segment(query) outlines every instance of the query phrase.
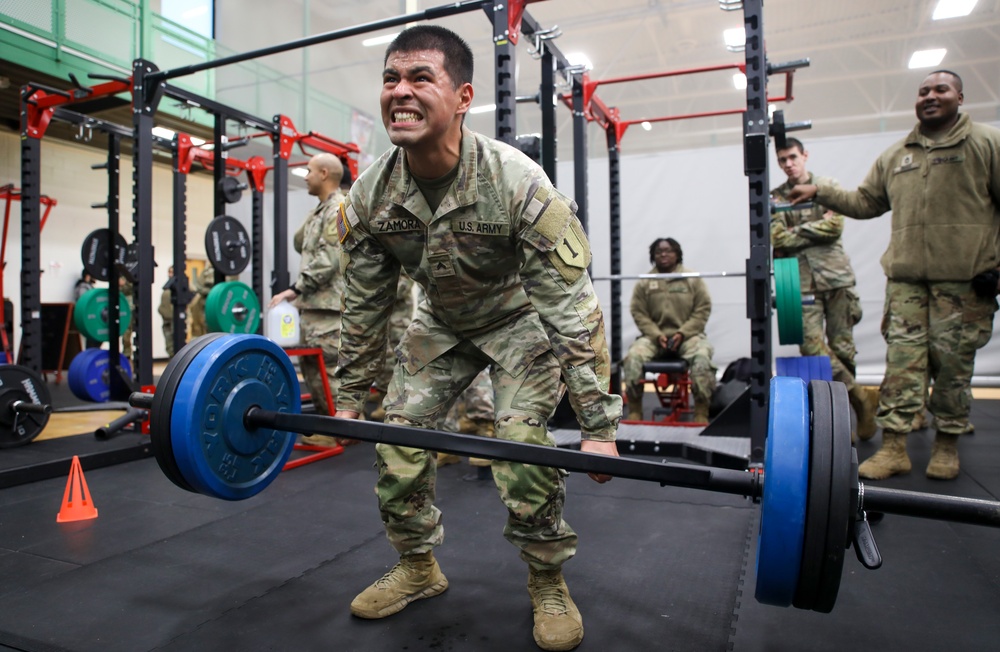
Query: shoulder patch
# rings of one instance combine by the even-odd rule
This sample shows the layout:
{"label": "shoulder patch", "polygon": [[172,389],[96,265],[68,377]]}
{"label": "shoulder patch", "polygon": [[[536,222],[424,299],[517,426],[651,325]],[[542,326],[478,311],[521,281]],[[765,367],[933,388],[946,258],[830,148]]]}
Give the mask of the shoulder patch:
{"label": "shoulder patch", "polygon": [[574,221],[572,209],[566,202],[559,199],[553,199],[541,213],[534,225],[535,230],[553,244],[557,243],[570,222]]}
{"label": "shoulder patch", "polygon": [[341,204],[336,221],[337,239],[342,244],[349,234],[351,230],[347,217],[345,208],[346,202]]}

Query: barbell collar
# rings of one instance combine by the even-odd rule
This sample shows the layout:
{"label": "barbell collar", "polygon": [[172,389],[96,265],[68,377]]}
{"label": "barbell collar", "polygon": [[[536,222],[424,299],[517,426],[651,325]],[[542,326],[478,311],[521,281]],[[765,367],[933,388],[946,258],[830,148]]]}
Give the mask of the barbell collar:
{"label": "barbell collar", "polygon": [[151,410],[153,405],[154,394],[150,393],[134,392],[129,395],[128,401],[129,405],[135,408]]}
{"label": "barbell collar", "polygon": [[263,428],[307,434],[322,434],[371,442],[438,451],[446,453],[564,469],[570,471],[601,474],[644,481],[654,481],[664,485],[701,489],[756,498],[761,494],[757,474],[743,471],[623,458],[547,446],[390,424],[274,411],[252,407],[244,414],[244,424],[248,429]]}
{"label": "barbell collar", "polygon": [[41,414],[46,415],[51,414],[52,410],[51,405],[34,403],[29,401],[17,400],[10,405],[13,412],[20,414],[25,414],[29,413],[34,414]]}

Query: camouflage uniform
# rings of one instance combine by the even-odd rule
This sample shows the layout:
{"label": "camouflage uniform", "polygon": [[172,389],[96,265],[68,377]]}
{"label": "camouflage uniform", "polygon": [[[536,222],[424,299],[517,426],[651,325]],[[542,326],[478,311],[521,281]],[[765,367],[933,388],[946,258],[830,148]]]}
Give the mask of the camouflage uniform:
{"label": "camouflage uniform", "polygon": [[188,314],[191,326],[191,336],[195,338],[208,333],[205,311],[205,304],[207,297],[215,283],[215,273],[214,268],[211,264],[206,262],[205,266],[201,273],[193,279],[193,288],[196,293],[188,307]]}
{"label": "camouflage uniform", "polygon": [[[610,358],[603,330],[603,316],[586,269],[591,259],[588,242],[570,201],[557,192],[538,166],[514,148],[464,129],[457,175],[434,214],[411,176],[401,149],[393,148],[359,176],[339,216],[346,290],[340,365],[340,408],[360,412],[384,352],[387,324],[401,267],[426,293],[398,349],[399,355],[386,400],[386,422],[418,427],[436,427],[460,393],[488,365],[494,390],[497,438],[553,446],[555,441],[544,425],[555,407],[561,375],[565,378],[586,439],[612,442],[621,413],[620,397],[609,394]],[[576,552],[576,535],[562,517],[566,473],[557,469],[494,461],[493,476],[508,513],[505,535],[534,569],[556,569]],[[435,456],[423,450],[377,445],[377,495],[390,542],[401,555],[427,552],[444,540],[440,511],[434,506],[436,470]]]}
{"label": "camouflage uniform", "polygon": [[130,319],[122,338],[122,342],[121,353],[127,358],[131,360],[133,352],[133,347],[134,325],[136,318],[134,307],[134,285],[126,280],[123,285],[120,285],[120,299],[123,298],[128,305],[130,312]]}
{"label": "camouflage uniform", "polygon": [[[862,314],[859,298],[854,289],[856,282],[851,264],[841,242],[844,225],[844,217],[816,203],[812,208],[772,214],[770,227],[774,258],[796,257],[798,261],[801,291],[803,295],[814,295],[814,305],[803,305],[803,341],[799,349],[802,356],[828,356],[831,362],[834,380],[842,382],[851,390],[855,384],[855,360],[856,350],[853,337],[853,327],[860,321]],[[772,198],[787,202],[787,195],[796,183],[790,180],[771,191]],[[835,180],[810,174],[807,183],[837,187]]]}
{"label": "camouflage uniform", "polygon": [[169,358],[174,355],[173,344],[173,316],[174,312],[173,307],[171,293],[170,289],[164,289],[161,295],[161,302],[157,310],[163,321],[162,326],[162,330],[165,340],[166,351]]}
{"label": "camouflage uniform", "polygon": [[389,319],[385,363],[382,371],[377,377],[373,385],[383,396],[389,385],[396,358],[395,350],[412,319],[415,302],[413,294],[414,282],[404,274],[400,274],[395,303]]}
{"label": "camouflage uniform", "polygon": [[[630,312],[642,335],[631,345],[622,365],[622,374],[630,406],[641,406],[643,394],[644,364],[668,354],[667,350],[660,347],[658,340],[661,335],[671,336],[678,332],[684,336],[678,353],[688,364],[696,406],[703,406],[706,412],[716,385],[716,368],[711,361],[714,351],[704,332],[712,307],[710,294],[702,278],[680,278],[676,279],[641,279],[634,288],[630,304]],[[694,271],[678,264],[673,273],[689,273]],[[649,273],[657,273],[655,266]]]}
{"label": "camouflage uniform", "polygon": [[908,136],[881,154],[858,189],[852,192],[820,184],[815,200],[850,217],[867,220],[892,210],[891,239],[881,261],[888,283],[881,331],[887,343],[886,374],[881,387],[877,423],[885,432],[909,433],[918,412],[922,410],[928,377],[935,383],[928,407],[935,418],[939,433],[958,434],[972,430],[968,420],[975,351],[989,342],[997,300],[974,295],[969,281],[978,274],[997,267],[1000,262],[1000,217],[996,200],[1000,195],[1000,130],[973,123],[967,114],[960,114],[956,125],[937,143],[922,135],[918,125]]}
{"label": "camouflage uniform", "polygon": [[[336,228],[336,217],[344,195],[338,188],[308,215],[292,241],[302,249],[297,249],[301,255],[299,276],[293,287],[300,294],[295,301],[300,312],[302,340],[307,347],[321,347],[331,396],[336,402],[337,382],[334,374],[337,366],[341,325],[341,304],[343,293],[343,278],[341,274],[339,244]],[[300,357],[300,369],[319,413],[332,415],[336,408],[327,404],[318,362],[313,356]]]}

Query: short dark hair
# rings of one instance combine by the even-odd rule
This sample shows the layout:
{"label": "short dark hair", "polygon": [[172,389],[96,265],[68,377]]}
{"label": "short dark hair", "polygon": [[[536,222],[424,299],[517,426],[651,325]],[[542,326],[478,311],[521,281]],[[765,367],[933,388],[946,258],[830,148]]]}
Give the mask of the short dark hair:
{"label": "short dark hair", "polygon": [[803,143],[799,139],[792,137],[786,137],[785,142],[785,146],[782,148],[776,148],[776,152],[783,149],[790,149],[794,147],[798,149],[801,153],[805,153],[805,149]]}
{"label": "short dark hair", "polygon": [[391,53],[400,52],[404,53],[425,50],[440,51],[444,56],[444,67],[456,89],[463,84],[472,82],[474,69],[474,60],[472,51],[468,44],[453,31],[437,25],[417,25],[401,32],[389,45],[386,50],[383,64],[385,65]]}
{"label": "short dark hair", "polygon": [[680,243],[674,239],[669,237],[667,238],[658,238],[654,240],[649,249],[650,264],[655,262],[655,253],[658,245],[665,242],[670,245],[677,256],[678,265],[683,262],[683,252]]}
{"label": "short dark hair", "polygon": [[933,71],[927,75],[928,77],[931,75],[940,73],[947,74],[953,77],[955,81],[958,92],[963,92],[963,82],[961,78],[958,74],[953,71],[946,69],[940,69]]}

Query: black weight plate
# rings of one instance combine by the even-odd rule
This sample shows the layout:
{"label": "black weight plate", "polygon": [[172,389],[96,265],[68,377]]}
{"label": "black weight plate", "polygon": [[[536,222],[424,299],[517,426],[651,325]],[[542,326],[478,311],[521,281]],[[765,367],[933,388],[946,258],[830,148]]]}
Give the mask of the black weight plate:
{"label": "black weight plate", "polygon": [[30,442],[42,432],[49,418],[49,414],[29,413],[15,414],[12,408],[14,401],[20,401],[51,406],[51,398],[46,385],[40,377],[28,368],[16,365],[5,364],[0,366],[0,449],[24,445]]}
{"label": "black weight plate", "polygon": [[[827,536],[825,559],[814,611],[829,613],[834,607],[840,587],[846,548],[850,545],[852,516],[852,456],[853,446],[851,442],[851,410],[846,386],[838,382],[829,383],[831,393],[833,422],[832,471],[830,498],[828,513]],[[853,483],[857,485],[857,476],[853,475]]]}
{"label": "black weight plate", "polygon": [[[109,250],[110,230],[105,227],[92,232],[85,237],[81,251],[81,256],[84,270],[92,275],[97,281],[108,281],[110,277],[109,270],[109,263],[113,258]],[[122,235],[116,233],[114,241],[117,249],[114,259],[115,264],[125,264],[127,243]]]}
{"label": "black weight plate", "polygon": [[251,254],[251,247],[249,235],[241,223],[233,217],[223,215],[215,218],[211,221],[205,235],[205,246],[208,258],[216,270],[226,275],[235,275],[241,273],[248,265]]}
{"label": "black weight plate", "polygon": [[793,604],[798,609],[812,609],[816,600],[825,557],[827,538],[827,512],[830,496],[833,418],[832,413],[832,400],[828,383],[820,381],[810,381],[808,387],[810,402],[810,467],[806,519],[801,567]]}
{"label": "black weight plate", "polygon": [[177,486],[188,491],[197,493],[182,475],[180,471],[173,453],[171,438],[171,417],[178,384],[187,368],[202,349],[216,339],[224,335],[220,333],[210,333],[193,340],[187,344],[171,359],[159,380],[154,396],[150,416],[150,427],[151,447],[158,464],[165,475]]}
{"label": "black weight plate", "polygon": [[221,179],[218,186],[224,202],[229,204],[236,203],[242,198],[242,184],[237,178],[228,176]]}

